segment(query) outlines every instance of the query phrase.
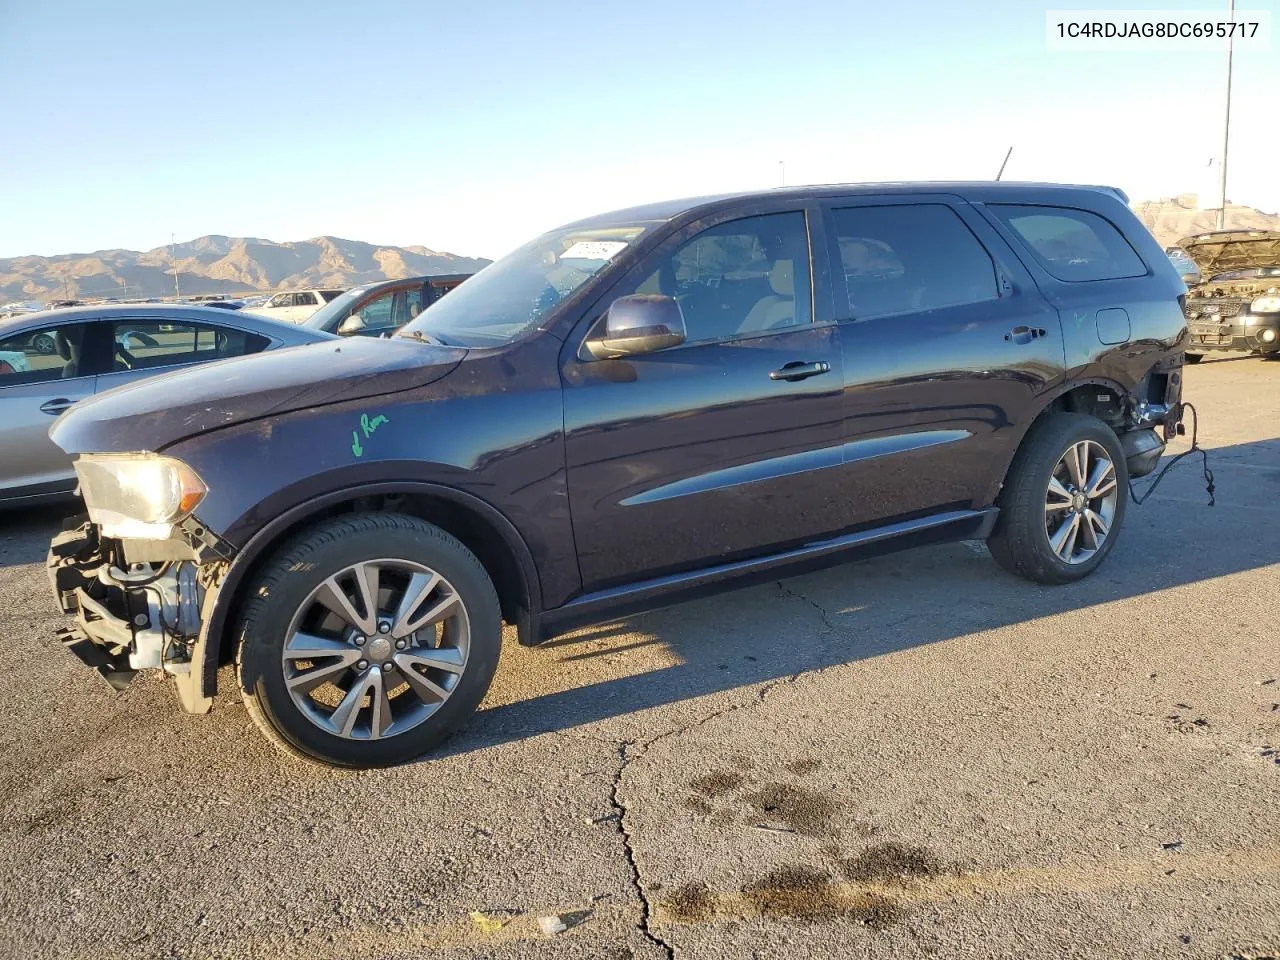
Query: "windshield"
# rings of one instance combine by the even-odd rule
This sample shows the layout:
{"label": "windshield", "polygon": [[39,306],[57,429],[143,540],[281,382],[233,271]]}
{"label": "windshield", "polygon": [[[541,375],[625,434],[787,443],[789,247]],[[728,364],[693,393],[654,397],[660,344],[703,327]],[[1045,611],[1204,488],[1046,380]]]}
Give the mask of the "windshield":
{"label": "windshield", "polygon": [[633,224],[598,228],[567,229],[545,234],[477,273],[432,305],[399,332],[396,336],[427,336],[449,345],[470,346],[492,346],[508,342],[538,325],[551,310],[572,294],[650,228],[651,224]]}
{"label": "windshield", "polygon": [[369,285],[351,289],[331,300],[310,316],[302,325],[314,329],[327,330],[335,320],[339,323],[345,318],[351,306],[369,290]]}
{"label": "windshield", "polygon": [[1169,258],[1181,275],[1199,274],[1199,270],[1197,266],[1190,256],[1180,249],[1175,248],[1166,252]]}

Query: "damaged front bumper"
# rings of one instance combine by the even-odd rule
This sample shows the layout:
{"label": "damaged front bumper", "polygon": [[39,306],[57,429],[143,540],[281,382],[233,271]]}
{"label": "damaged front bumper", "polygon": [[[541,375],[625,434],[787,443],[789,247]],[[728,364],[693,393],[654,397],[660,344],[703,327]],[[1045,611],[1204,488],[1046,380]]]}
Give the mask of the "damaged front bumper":
{"label": "damaged front bumper", "polygon": [[204,713],[210,704],[200,691],[200,671],[203,653],[202,621],[216,591],[216,564],[202,564],[178,543],[168,550],[170,559],[129,562],[127,543],[100,539],[96,526],[87,522],[59,534],[51,541],[46,564],[56,602],[74,622],[57,630],[58,639],[73,655],[100,674],[116,691],[126,688],[140,669],[160,669],[176,679],[180,700],[189,712]]}
{"label": "damaged front bumper", "polygon": [[1272,353],[1280,351],[1280,313],[1254,314],[1246,310],[1238,315],[1211,315],[1202,313],[1188,317],[1188,339],[1186,350],[1191,353],[1226,352]]}

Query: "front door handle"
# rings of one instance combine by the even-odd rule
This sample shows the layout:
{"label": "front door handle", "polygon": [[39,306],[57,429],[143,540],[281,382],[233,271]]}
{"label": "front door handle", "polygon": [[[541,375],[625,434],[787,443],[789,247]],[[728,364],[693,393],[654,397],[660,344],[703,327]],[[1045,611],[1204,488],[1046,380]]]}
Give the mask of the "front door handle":
{"label": "front door handle", "polygon": [[45,413],[52,415],[57,415],[63,412],[73,405],[75,401],[67,398],[56,398],[45,403],[40,406],[40,410]]}
{"label": "front door handle", "polygon": [[830,363],[823,361],[813,362],[793,361],[786,364],[781,368],[773,371],[769,374],[771,380],[780,381],[798,381],[829,372],[831,368]]}

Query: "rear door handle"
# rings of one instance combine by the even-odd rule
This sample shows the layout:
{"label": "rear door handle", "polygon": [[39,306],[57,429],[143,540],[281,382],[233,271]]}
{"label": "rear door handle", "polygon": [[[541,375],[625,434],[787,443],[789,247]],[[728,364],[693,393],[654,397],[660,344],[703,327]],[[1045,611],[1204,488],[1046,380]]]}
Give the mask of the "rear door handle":
{"label": "rear door handle", "polygon": [[53,415],[57,415],[63,412],[73,405],[75,401],[67,398],[56,398],[45,403],[40,406],[40,410],[45,413]]}
{"label": "rear door handle", "polygon": [[831,368],[830,363],[823,361],[813,362],[793,361],[786,364],[781,368],[773,371],[769,374],[771,380],[780,381],[798,381],[829,372]]}

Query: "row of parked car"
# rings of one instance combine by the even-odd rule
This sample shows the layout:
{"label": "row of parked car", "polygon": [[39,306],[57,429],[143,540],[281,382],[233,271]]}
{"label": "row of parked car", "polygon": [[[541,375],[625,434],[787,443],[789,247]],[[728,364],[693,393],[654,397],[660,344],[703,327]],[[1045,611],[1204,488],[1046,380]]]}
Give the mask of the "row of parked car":
{"label": "row of parked car", "polygon": [[0,481],[0,504],[29,504],[66,495],[76,484],[71,458],[57,448],[47,435],[54,417],[85,398],[145,378],[215,360],[226,359],[343,336],[387,337],[468,277],[465,273],[393,280],[342,290],[287,291],[251,304],[222,297],[193,297],[186,303],[139,302],[135,303],[58,301],[45,311],[15,313],[0,320]]}

